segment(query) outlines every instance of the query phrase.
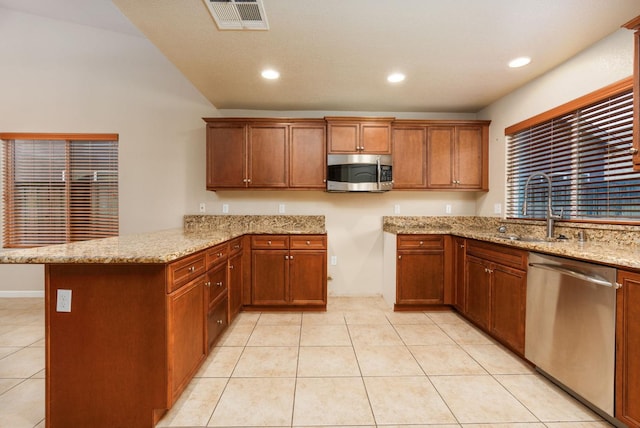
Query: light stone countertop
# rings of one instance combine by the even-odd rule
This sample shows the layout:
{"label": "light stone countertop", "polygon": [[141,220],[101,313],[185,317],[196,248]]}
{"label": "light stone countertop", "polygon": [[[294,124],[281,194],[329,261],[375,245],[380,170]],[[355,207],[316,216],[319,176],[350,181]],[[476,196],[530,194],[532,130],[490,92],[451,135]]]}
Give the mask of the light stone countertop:
{"label": "light stone countertop", "polygon": [[125,235],[115,237],[33,248],[0,251],[0,264],[94,264],[107,263],[114,264],[167,263],[243,235],[248,233],[255,234],[325,234],[324,216],[185,216],[185,227],[155,232]]}
{"label": "light stone countertop", "polygon": [[[506,223],[498,221],[494,221],[483,219],[480,224],[472,219],[478,219],[469,216],[468,221],[461,217],[453,218],[447,223],[447,218],[423,217],[405,218],[401,220],[394,217],[384,217],[383,231],[395,234],[447,234],[505,245],[525,250],[572,258],[625,268],[640,269],[640,247],[637,242],[638,232],[633,230],[611,231],[611,235],[603,234],[598,235],[599,240],[592,239],[585,242],[579,242],[573,234],[567,233],[568,240],[558,240],[535,242],[512,240],[507,238],[511,234],[527,237],[534,236],[538,238],[544,238],[544,227],[528,227],[524,228],[515,223],[511,224],[507,223],[508,233],[498,233],[497,227]],[[587,229],[587,237],[591,231]]]}

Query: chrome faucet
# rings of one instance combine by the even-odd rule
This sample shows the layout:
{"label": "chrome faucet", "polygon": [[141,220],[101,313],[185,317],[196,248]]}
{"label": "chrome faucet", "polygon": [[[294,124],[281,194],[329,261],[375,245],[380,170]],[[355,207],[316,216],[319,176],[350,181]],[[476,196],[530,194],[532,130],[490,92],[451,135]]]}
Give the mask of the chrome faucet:
{"label": "chrome faucet", "polygon": [[523,215],[527,216],[527,193],[528,195],[530,181],[535,177],[541,177],[547,180],[548,184],[548,190],[547,211],[546,215],[547,227],[547,239],[551,239],[554,238],[554,224],[555,220],[561,219],[563,215],[563,210],[562,208],[559,215],[554,215],[552,205],[552,181],[550,177],[545,173],[541,172],[535,172],[530,175],[527,180],[525,184],[524,193],[524,199],[522,211]]}

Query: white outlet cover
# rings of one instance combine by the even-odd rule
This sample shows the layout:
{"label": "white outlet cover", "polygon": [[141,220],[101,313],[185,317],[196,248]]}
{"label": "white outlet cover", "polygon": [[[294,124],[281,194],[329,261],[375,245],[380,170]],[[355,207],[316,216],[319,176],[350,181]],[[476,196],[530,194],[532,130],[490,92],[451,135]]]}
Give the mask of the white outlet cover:
{"label": "white outlet cover", "polygon": [[501,214],[502,212],[502,208],[500,203],[496,203],[495,205],[494,203],[494,214]]}
{"label": "white outlet cover", "polygon": [[226,204],[226,203],[222,205],[222,213],[228,213],[229,211],[229,204]]}
{"label": "white outlet cover", "polygon": [[400,214],[400,206],[399,204],[395,204],[394,207],[394,214]]}
{"label": "white outlet cover", "polygon": [[71,308],[72,290],[64,289],[57,289],[56,310],[58,312],[71,312]]}
{"label": "white outlet cover", "polygon": [[205,213],[206,211],[206,204],[203,202],[202,201],[199,205],[199,212],[201,213]]}
{"label": "white outlet cover", "polygon": [[445,211],[448,215],[449,214],[452,212],[452,208],[451,204],[446,204],[445,207]]}
{"label": "white outlet cover", "polygon": [[278,211],[280,214],[284,214],[285,212],[285,204],[279,204]]}

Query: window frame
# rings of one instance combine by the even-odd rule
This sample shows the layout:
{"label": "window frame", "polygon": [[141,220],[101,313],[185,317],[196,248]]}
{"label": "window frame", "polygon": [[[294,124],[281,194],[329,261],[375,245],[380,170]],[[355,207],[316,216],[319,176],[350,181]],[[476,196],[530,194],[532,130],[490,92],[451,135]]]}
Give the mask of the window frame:
{"label": "window frame", "polygon": [[[564,116],[575,114],[577,111],[631,91],[633,95],[633,121],[637,119],[638,112],[635,107],[637,100],[634,91],[634,78],[631,76],[552,109],[505,128],[505,136],[507,140],[505,145],[506,153],[505,171],[506,189],[505,199],[506,205],[505,218],[513,220],[545,220],[538,217],[522,216],[519,212],[522,205],[514,195],[524,192],[521,185],[512,195],[510,189],[509,164],[510,160],[509,153],[509,139],[515,134],[525,131],[554,120],[558,120]],[[564,222],[581,223],[621,224],[636,225],[640,222],[640,215],[638,218],[626,217],[597,217],[563,218]],[[635,170],[633,158],[629,166]],[[545,186],[544,195],[546,199],[546,181],[543,186]],[[633,147],[629,152],[630,158],[633,153]],[[633,127],[634,135],[637,130]]]}
{"label": "window frame", "polygon": [[[75,133],[0,133],[0,139],[3,143],[2,165],[4,170],[2,175],[3,201],[2,220],[3,234],[3,248],[28,248],[59,243],[65,243],[118,235],[119,229],[119,134]],[[62,207],[64,227],[60,228],[61,221],[57,221],[58,231],[65,229],[63,237],[60,232],[52,233],[55,228],[38,231],[38,226],[34,226],[35,233],[29,233],[29,228],[23,229],[14,215],[17,209],[16,192],[19,186],[16,176],[17,172],[12,156],[15,152],[15,146],[8,150],[8,145],[15,145],[16,140],[23,141],[64,142],[65,157],[55,158],[64,161],[65,166],[63,173],[63,187],[64,200],[58,204]],[[96,210],[84,208],[83,215],[77,216],[74,206],[86,206],[88,199],[74,199],[71,193],[87,196],[97,194],[99,198],[106,188],[113,189],[113,179],[95,189],[92,185],[87,191],[86,184],[83,191],[82,183],[87,180],[79,180],[72,178],[72,163],[79,163],[84,168],[87,163],[93,167],[94,158],[81,154],[75,158],[71,155],[70,150],[73,144],[84,142],[115,142],[115,160],[108,161],[109,173],[115,172],[115,199],[107,199],[108,203],[115,203],[115,216],[106,217],[109,224],[107,228],[96,228],[94,223],[89,227],[82,227],[82,222],[93,222],[95,218]],[[35,243],[38,233],[42,232],[42,239]],[[38,173],[38,169],[28,170],[29,174]],[[19,238],[21,230],[27,230],[23,237]],[[94,179],[89,181],[97,180],[97,171],[94,171]],[[78,149],[82,151],[82,145],[78,145]],[[90,204],[94,203],[92,196]],[[82,167],[79,171],[85,171]]]}

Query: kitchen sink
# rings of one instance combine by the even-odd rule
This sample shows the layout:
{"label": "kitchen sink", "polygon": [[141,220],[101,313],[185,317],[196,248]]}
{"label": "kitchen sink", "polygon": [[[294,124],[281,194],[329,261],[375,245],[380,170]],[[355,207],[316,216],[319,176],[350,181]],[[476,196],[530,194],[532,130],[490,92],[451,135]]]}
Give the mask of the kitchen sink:
{"label": "kitchen sink", "polygon": [[513,241],[528,242],[551,242],[555,239],[549,240],[545,238],[540,238],[531,236],[509,235],[496,235],[497,238],[507,240]]}

